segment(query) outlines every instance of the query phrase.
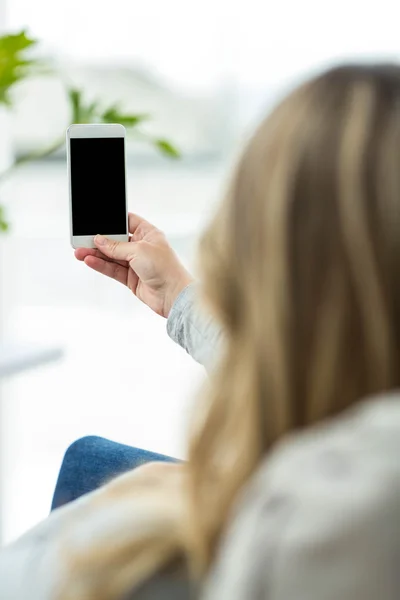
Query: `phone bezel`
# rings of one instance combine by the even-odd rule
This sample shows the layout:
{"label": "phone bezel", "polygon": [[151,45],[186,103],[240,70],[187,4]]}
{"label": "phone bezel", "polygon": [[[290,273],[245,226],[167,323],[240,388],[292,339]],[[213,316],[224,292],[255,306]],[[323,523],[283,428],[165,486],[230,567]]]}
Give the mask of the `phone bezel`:
{"label": "phone bezel", "polygon": [[110,232],[96,232],[118,241],[129,241],[128,226],[127,195],[126,186],[126,132],[125,127],[119,124],[73,124],[66,131],[67,163],[69,191],[70,235],[70,241],[73,248],[95,248],[94,241],[94,236],[74,236],[73,231],[71,170],[70,140],[80,138],[124,138],[124,151],[125,163],[124,167],[125,179],[125,202],[126,224],[126,234],[117,234]]}

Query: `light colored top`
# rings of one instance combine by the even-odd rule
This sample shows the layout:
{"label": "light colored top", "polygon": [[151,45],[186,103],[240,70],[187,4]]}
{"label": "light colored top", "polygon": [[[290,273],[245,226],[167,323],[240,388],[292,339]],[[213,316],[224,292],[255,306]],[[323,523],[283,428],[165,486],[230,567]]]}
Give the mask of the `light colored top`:
{"label": "light colored top", "polygon": [[282,442],[260,469],[241,498],[207,584],[203,600],[346,600],[397,600],[400,596],[400,395],[371,399],[336,420]]}
{"label": "light colored top", "polygon": [[[398,600],[400,592],[400,394],[394,394],[368,400],[338,418],[283,440],[261,466],[237,501],[214,565],[200,593],[200,600],[380,600]],[[99,490],[55,512],[45,521],[0,553],[0,600],[56,600],[56,590],[63,573],[59,540],[61,532],[69,531],[69,543],[76,548],[83,547],[88,539],[100,540],[123,528],[127,512],[119,503],[117,511],[113,504],[98,502],[103,491]],[[195,358],[208,366],[212,365],[221,343],[221,333],[195,306],[195,288],[190,286],[178,298],[169,316],[168,333]],[[155,579],[132,594],[132,600],[173,600],[189,598],[188,587]],[[136,516],[130,512],[129,536],[133,530],[139,536],[146,527],[144,513],[139,510]]]}
{"label": "light colored top", "polygon": [[175,301],[167,321],[167,331],[170,337],[178,344],[187,351],[192,358],[204,366],[208,371],[212,368],[216,361],[222,344],[222,334],[220,329],[212,318],[201,309],[198,302],[198,296],[196,284],[190,284],[181,293]]}

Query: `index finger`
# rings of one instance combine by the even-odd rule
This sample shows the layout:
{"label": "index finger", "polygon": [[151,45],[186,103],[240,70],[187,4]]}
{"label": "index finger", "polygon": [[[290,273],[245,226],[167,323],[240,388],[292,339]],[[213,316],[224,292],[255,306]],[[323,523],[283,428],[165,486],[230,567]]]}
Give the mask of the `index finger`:
{"label": "index finger", "polygon": [[87,257],[91,256],[107,261],[111,261],[119,264],[126,267],[126,262],[121,260],[115,260],[111,259],[97,249],[85,248],[76,248],[74,254],[79,261],[84,262]]}
{"label": "index finger", "polygon": [[130,234],[134,234],[139,225],[145,220],[140,217],[140,216],[130,212],[128,214],[128,224],[129,232]]}
{"label": "index finger", "polygon": [[147,233],[156,227],[138,215],[132,213],[128,213],[128,223],[129,233],[131,234],[135,241],[139,240],[135,238],[140,238]]}

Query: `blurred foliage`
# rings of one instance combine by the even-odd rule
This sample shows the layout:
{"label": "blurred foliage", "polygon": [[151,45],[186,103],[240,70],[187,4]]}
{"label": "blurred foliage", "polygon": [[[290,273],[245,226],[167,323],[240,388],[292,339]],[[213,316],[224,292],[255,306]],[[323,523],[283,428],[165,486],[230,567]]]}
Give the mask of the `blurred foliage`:
{"label": "blurred foliage", "polygon": [[11,102],[9,91],[13,85],[31,75],[38,65],[40,64],[38,60],[30,58],[27,51],[37,44],[36,40],[28,37],[24,30],[22,33],[0,36],[0,103],[10,106]]}
{"label": "blurred foliage", "polygon": [[101,105],[99,101],[95,101],[86,103],[82,90],[74,88],[68,88],[68,96],[70,101],[71,111],[71,122],[75,124],[99,123],[118,123],[123,125],[128,128],[136,126],[149,118],[148,115],[129,114],[123,113],[117,105],[114,105],[105,109],[101,109]]}
{"label": "blurred foliage", "polygon": [[118,105],[113,106],[103,111],[100,117],[102,122],[107,123],[119,123],[123,125],[128,128],[136,126],[149,119],[149,115],[126,114],[121,111]]}
{"label": "blurred foliage", "polygon": [[[96,101],[87,101],[82,90],[66,86],[66,93],[70,108],[70,120],[68,124],[119,123],[126,127],[128,134],[136,135],[138,139],[151,144],[164,155],[170,158],[179,158],[180,154],[173,144],[167,140],[150,136],[139,128],[141,124],[150,119],[150,115],[125,113],[117,103],[105,108],[100,99]],[[38,42],[27,35],[24,30],[18,33],[0,36],[0,104],[11,108],[13,103],[10,93],[15,85],[31,76],[41,73],[54,73],[44,61],[32,57],[31,51],[37,46]],[[48,146],[25,155],[15,158],[10,167],[0,174],[0,183],[13,172],[15,168],[24,163],[46,157],[61,149],[64,145],[64,131],[60,136]],[[5,217],[4,209],[0,204],[0,233],[8,230],[9,226]]]}
{"label": "blurred foliage", "polygon": [[3,208],[0,204],[0,232],[3,233],[9,230],[9,224],[7,221],[5,217],[4,210],[4,206]]}
{"label": "blurred foliage", "polygon": [[[100,101],[85,102],[83,91],[75,88],[68,88],[68,93],[71,109],[71,123],[77,124],[98,123],[117,123],[123,125],[128,131],[132,131],[144,122],[149,120],[150,116],[146,114],[137,114],[125,113],[117,103],[107,108],[102,107]],[[152,137],[140,132],[140,139],[145,139],[151,143],[163,154],[171,158],[180,158],[180,153],[169,141]]]}
{"label": "blurred foliage", "polygon": [[172,158],[179,158],[180,156],[179,152],[178,151],[168,140],[162,139],[157,139],[153,141],[155,142],[155,144],[162,153]]}

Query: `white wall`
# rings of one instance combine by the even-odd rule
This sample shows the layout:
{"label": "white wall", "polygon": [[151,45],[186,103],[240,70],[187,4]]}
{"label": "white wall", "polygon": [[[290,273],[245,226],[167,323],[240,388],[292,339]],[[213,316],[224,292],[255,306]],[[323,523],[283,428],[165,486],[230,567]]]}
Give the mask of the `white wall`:
{"label": "white wall", "polygon": [[337,0],[327,4],[319,0],[266,0],[204,0],[196,3],[185,0],[129,0],[115,0],[111,3],[94,0],[10,0],[10,22],[13,27],[27,26],[33,33],[46,41],[49,49],[75,58],[106,62],[118,60],[139,61],[156,69],[172,82],[188,88],[202,89],[216,85],[225,77],[232,78],[241,85],[262,86],[283,82],[326,61],[347,58],[375,56],[399,56],[400,44],[398,29],[400,6],[397,0],[384,0],[368,3],[363,0]]}

